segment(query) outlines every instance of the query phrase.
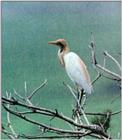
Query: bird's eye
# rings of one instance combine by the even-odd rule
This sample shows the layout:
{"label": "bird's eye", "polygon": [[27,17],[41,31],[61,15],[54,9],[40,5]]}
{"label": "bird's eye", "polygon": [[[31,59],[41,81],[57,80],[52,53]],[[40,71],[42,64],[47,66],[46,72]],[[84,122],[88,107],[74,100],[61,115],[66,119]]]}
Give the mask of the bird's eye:
{"label": "bird's eye", "polygon": [[62,47],[64,47],[64,45],[60,42],[59,42],[56,44]]}

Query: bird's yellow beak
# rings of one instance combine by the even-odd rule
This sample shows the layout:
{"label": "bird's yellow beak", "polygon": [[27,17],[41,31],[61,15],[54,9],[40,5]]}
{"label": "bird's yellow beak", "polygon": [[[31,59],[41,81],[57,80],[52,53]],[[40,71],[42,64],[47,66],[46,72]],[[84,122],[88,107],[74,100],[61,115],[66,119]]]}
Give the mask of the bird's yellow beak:
{"label": "bird's yellow beak", "polygon": [[48,42],[48,44],[50,44],[57,45],[57,41],[52,41]]}

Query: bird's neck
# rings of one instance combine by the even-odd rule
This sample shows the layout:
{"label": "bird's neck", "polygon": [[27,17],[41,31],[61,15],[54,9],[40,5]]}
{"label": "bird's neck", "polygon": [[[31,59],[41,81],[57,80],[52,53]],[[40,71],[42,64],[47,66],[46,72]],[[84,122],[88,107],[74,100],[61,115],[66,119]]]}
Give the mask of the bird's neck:
{"label": "bird's neck", "polygon": [[64,66],[65,66],[64,57],[66,54],[70,52],[70,50],[68,46],[63,46],[65,47],[60,47],[58,53],[59,60],[61,65]]}

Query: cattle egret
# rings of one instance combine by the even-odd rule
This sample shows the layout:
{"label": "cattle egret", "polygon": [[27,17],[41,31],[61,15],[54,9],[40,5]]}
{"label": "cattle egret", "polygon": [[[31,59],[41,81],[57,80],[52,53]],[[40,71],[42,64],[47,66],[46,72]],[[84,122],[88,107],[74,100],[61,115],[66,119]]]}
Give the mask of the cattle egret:
{"label": "cattle egret", "polygon": [[55,41],[51,41],[47,44],[51,44],[55,45],[59,47],[58,54],[59,59],[62,66],[64,66],[67,73],[71,80],[77,85],[78,89],[83,90],[86,92],[84,93],[91,94],[92,90],[92,87],[90,77],[85,64],[81,58],[75,53],[70,51],[70,50],[67,43],[64,39],[59,39]]}

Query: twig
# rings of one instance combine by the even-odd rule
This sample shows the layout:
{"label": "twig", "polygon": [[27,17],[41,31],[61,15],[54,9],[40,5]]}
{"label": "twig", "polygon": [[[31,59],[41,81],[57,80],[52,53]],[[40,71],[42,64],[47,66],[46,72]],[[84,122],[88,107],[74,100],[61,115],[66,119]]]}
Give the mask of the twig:
{"label": "twig", "polygon": [[[4,97],[2,97],[2,103],[14,105],[16,105],[27,108],[27,109],[31,109],[33,111],[35,110],[38,111],[42,112],[40,111],[48,113],[51,115],[55,115],[55,112],[49,109],[44,108],[40,107],[32,106],[25,104],[24,104],[19,101],[7,99]],[[104,113],[93,113],[85,112],[86,115],[107,115]],[[111,115],[115,115],[121,113],[121,111],[119,111],[111,113]],[[58,114],[59,116],[59,113]]]}
{"label": "twig", "polygon": [[46,85],[47,81],[47,79],[45,79],[45,81],[38,87],[27,97],[30,101],[31,99],[34,95],[35,94],[36,94],[39,89]]}
{"label": "twig", "polygon": [[115,63],[118,67],[120,70],[121,71],[122,71],[121,67],[118,61],[111,55],[106,51],[104,51],[104,55],[108,57],[114,62],[115,62]]}
{"label": "twig", "polygon": [[11,139],[15,140],[15,136],[14,138],[13,133],[9,132],[4,129],[3,131],[3,128],[1,132],[5,134],[9,139]]}
{"label": "twig", "polygon": [[103,129],[105,125],[107,121],[107,120],[111,118],[111,112],[107,112],[106,116],[106,120],[105,118],[103,125],[102,123]]}
{"label": "twig", "polygon": [[25,81],[24,83],[25,95],[26,97],[27,95],[27,82]]}
{"label": "twig", "polygon": [[121,81],[122,79],[122,77],[118,74],[112,71],[111,71],[103,66],[99,65],[96,59],[95,49],[95,45],[94,41],[91,41],[90,45],[88,46],[91,48],[92,60],[93,64],[95,68],[95,70],[96,68],[98,72],[99,71],[102,75],[106,76],[107,79],[106,73],[108,76],[109,74],[109,78],[116,79],[114,80]]}
{"label": "twig", "polygon": [[14,88],[14,94],[20,98],[20,99],[25,101],[25,98],[18,94],[16,90]]}
{"label": "twig", "polygon": [[[7,111],[16,116],[20,118],[33,124],[44,128],[48,130],[62,134],[62,133],[65,134],[84,134],[80,131],[74,131],[61,129],[53,127],[51,127],[42,123],[40,123],[31,119],[28,118],[23,115],[17,114],[19,113],[8,108],[3,104],[3,106]],[[98,126],[94,125],[87,126],[86,124],[86,126],[84,125],[77,124],[77,125],[75,126],[79,126],[79,127],[87,129],[92,131],[92,133],[98,134],[104,137],[108,138],[108,135],[104,132],[100,130]],[[76,124],[75,122],[72,123]]]}
{"label": "twig", "polygon": [[36,125],[40,127],[44,127],[45,129],[54,131],[62,133],[75,134],[83,134],[81,132],[77,131],[73,131],[61,129],[56,128],[52,127],[49,126],[42,123],[40,123],[31,119],[28,118],[23,115],[20,115],[18,112],[11,110],[4,105],[3,106],[7,111],[16,116],[24,120]]}
{"label": "twig", "polygon": [[83,111],[78,99],[77,98],[72,89],[70,86],[64,83],[65,85],[70,91],[78,104],[80,110],[83,115],[83,116],[85,120],[88,125],[90,124],[84,112],[85,111]]}
{"label": "twig", "polygon": [[[47,109],[44,110],[51,113],[49,114],[52,114],[52,116],[56,116],[58,118],[68,122],[69,123],[77,127],[82,128],[89,130],[90,130],[94,133],[96,134],[100,134],[106,137],[107,137],[107,134],[104,133],[99,126],[95,125],[84,125],[76,123],[76,122],[69,118],[65,116],[63,116],[57,112],[58,113],[49,110]],[[45,127],[45,125],[37,123],[38,122],[33,121],[31,122],[31,120],[20,114],[17,113],[19,112],[13,111],[7,108],[4,104],[5,103],[9,102],[9,100],[12,106],[12,102],[11,100],[5,99],[2,97],[2,100],[6,100],[5,101],[5,102],[3,101],[3,105],[2,103],[3,107],[7,110],[5,111],[9,111],[10,113],[23,119],[30,122],[31,123],[34,123],[32,124],[36,123],[41,126],[44,127]],[[19,105],[25,107],[27,107],[29,109],[34,109],[34,108],[41,111],[42,109],[43,108],[31,107],[32,106],[22,104],[18,102],[13,101],[14,103],[13,103],[15,106],[15,103]],[[46,128],[47,130],[47,127]]]}
{"label": "twig", "polygon": [[[107,114],[105,113],[95,113],[85,112],[86,115],[97,115],[95,116],[99,115],[97,116],[101,115],[99,116],[105,116]],[[121,113],[122,111],[117,111],[115,112],[114,112],[110,114],[111,116],[116,115]]]}
{"label": "twig", "polygon": [[[7,112],[7,118],[8,126],[10,129],[14,137],[13,139],[18,137],[17,136],[17,135],[13,128],[11,124],[10,118],[10,114],[11,113]],[[11,92],[9,95],[7,91],[6,91],[7,98],[10,99],[11,97]],[[10,110],[10,104],[9,104],[7,106]]]}
{"label": "twig", "polygon": [[[45,136],[39,135],[39,136],[37,135],[33,136],[29,136],[24,134],[20,135],[20,133],[17,138],[21,138],[32,139],[57,139],[55,138],[59,139],[62,138],[60,139],[65,138],[71,138],[76,139],[78,137],[78,138],[83,137],[89,135],[90,135],[94,137],[98,137],[98,138],[100,137],[93,134],[92,133],[91,131],[88,131],[82,134],[79,134],[77,137],[77,133],[76,135],[72,134],[74,135],[70,134],[72,135],[65,135],[59,136],[61,135],[57,136],[59,135],[49,136]],[[2,128],[2,133],[3,133],[9,137],[7,138],[13,139],[14,138],[12,133],[11,133],[4,129],[4,131]]]}
{"label": "twig", "polygon": [[[73,125],[69,123],[66,121],[66,122],[71,129],[74,130],[75,130],[73,127]],[[64,115],[61,111],[61,116],[65,116]]]}
{"label": "twig", "polygon": [[122,77],[118,74],[109,70],[104,67],[100,66],[102,65],[97,64],[95,65],[97,69],[103,73],[104,72],[112,77],[118,81],[121,81],[122,79]]}
{"label": "twig", "polygon": [[98,74],[94,80],[93,80],[91,84],[93,85],[101,76],[100,72],[98,72]]}
{"label": "twig", "polygon": [[106,55],[104,55],[103,63],[103,67],[105,67],[106,63]]}
{"label": "twig", "polygon": [[31,139],[59,139],[66,138],[70,138],[74,139],[79,138],[92,134],[92,132],[87,132],[83,134],[79,134],[78,136],[76,135],[68,135],[56,136],[58,135],[54,136],[26,136],[24,135],[20,137]]}

